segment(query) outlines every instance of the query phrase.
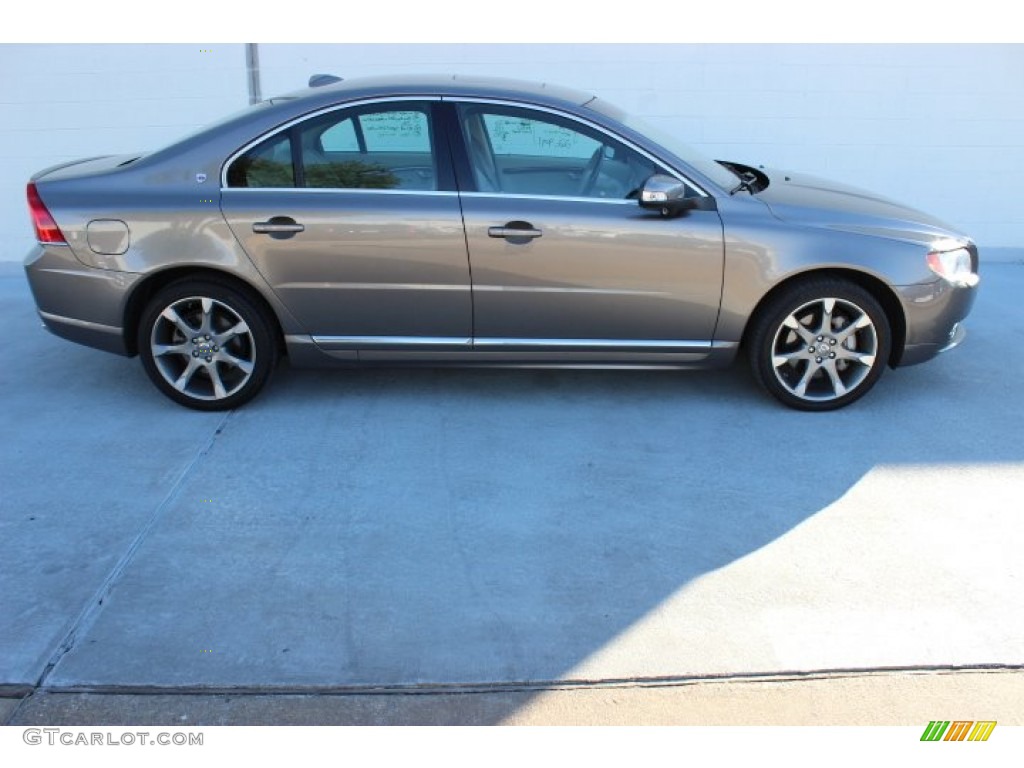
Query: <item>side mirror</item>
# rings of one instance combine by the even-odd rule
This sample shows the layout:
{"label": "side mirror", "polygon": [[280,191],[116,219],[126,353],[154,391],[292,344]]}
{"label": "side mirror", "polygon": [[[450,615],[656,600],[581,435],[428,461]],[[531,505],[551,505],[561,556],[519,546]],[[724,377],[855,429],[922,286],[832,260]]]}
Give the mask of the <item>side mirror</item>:
{"label": "side mirror", "polygon": [[687,186],[676,178],[661,174],[657,174],[648,178],[641,190],[639,198],[639,204],[642,208],[658,211],[662,216],[669,217],[679,215],[690,210],[715,210],[717,206],[713,197],[686,197]]}

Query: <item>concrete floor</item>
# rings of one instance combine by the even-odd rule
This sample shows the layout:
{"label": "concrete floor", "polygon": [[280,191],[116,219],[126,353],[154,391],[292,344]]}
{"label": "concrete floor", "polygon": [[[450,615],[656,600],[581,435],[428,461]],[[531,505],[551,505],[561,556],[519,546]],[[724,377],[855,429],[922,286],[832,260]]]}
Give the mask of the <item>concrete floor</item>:
{"label": "concrete floor", "polygon": [[[965,346],[923,366],[888,372],[866,400],[835,414],[802,414],[780,408],[754,388],[745,370],[689,373],[526,371],[280,371],[256,402],[230,415],[192,413],[165,400],[147,381],[139,364],[57,340],[40,328],[20,267],[0,263],[0,311],[9,331],[0,349],[0,400],[4,410],[0,465],[0,692],[63,695],[146,690],[353,691],[431,686],[545,685],[890,668],[1020,666],[1024,661],[1024,593],[1021,583],[1024,408],[1021,404],[1024,264],[987,264]],[[533,710],[514,696],[488,709],[488,722],[511,722]]]}

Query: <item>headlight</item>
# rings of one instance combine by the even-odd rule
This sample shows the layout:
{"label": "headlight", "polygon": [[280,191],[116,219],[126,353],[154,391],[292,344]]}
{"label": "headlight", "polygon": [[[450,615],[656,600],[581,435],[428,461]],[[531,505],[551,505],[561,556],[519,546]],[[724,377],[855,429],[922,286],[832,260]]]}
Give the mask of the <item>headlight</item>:
{"label": "headlight", "polygon": [[927,263],[930,269],[938,275],[953,284],[963,286],[975,286],[978,282],[978,276],[973,272],[972,263],[972,254],[965,248],[961,247],[950,250],[933,250],[927,254]]}

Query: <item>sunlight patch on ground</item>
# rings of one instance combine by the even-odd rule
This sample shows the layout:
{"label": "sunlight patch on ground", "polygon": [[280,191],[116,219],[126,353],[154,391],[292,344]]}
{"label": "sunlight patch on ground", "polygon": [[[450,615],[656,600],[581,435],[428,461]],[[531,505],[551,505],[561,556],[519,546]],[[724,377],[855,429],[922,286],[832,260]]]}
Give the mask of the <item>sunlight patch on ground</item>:
{"label": "sunlight patch on ground", "polygon": [[844,495],[773,542],[720,569],[688,583],[565,675],[567,679],[617,679],[671,674],[681,676],[897,666],[1020,663],[1024,656],[1024,598],[1021,561],[1024,548],[1024,463],[886,465],[874,467]]}

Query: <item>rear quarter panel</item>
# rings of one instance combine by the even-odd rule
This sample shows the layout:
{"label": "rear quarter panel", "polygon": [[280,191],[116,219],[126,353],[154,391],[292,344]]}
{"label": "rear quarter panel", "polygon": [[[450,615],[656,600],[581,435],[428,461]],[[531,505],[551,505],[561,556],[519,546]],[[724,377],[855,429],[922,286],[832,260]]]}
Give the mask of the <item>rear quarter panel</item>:
{"label": "rear quarter panel", "polygon": [[[277,299],[234,237],[220,210],[219,162],[204,164],[199,158],[185,158],[173,165],[144,163],[82,176],[43,178],[36,182],[39,193],[64,234],[71,250],[82,265],[104,271],[151,277],[167,270],[191,267],[217,270],[242,280],[260,293],[274,309],[286,334],[303,332],[298,322]],[[128,248],[121,254],[96,253],[88,243],[87,226],[93,220],[124,221],[129,229]],[[127,303],[130,291],[126,291],[122,307]]]}

